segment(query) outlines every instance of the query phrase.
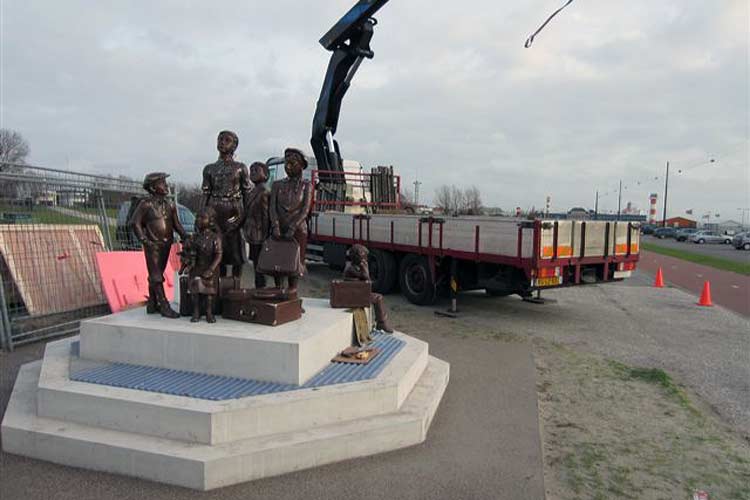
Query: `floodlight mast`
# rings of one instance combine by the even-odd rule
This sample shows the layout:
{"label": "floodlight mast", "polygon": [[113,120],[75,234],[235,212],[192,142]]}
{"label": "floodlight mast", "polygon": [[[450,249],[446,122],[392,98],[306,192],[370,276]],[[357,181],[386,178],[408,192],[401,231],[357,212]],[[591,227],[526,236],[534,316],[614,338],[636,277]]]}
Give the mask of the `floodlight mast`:
{"label": "floodlight mast", "polygon": [[325,49],[333,52],[327,70],[313,120],[311,143],[319,170],[343,172],[343,163],[339,146],[334,137],[337,129],[343,98],[350,86],[352,80],[364,59],[373,59],[374,53],[369,46],[377,22],[372,16],[389,0],[360,0],[319,41]]}

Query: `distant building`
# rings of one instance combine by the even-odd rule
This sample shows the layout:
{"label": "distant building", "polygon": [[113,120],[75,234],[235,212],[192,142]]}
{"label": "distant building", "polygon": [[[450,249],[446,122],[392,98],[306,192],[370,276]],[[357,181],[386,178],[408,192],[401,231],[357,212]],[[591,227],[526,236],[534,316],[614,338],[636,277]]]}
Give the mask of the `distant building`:
{"label": "distant building", "polygon": [[587,220],[590,218],[589,211],[584,208],[580,207],[574,207],[569,210],[567,214],[567,219],[572,220]]}
{"label": "distant building", "polygon": [[717,229],[720,233],[725,234],[735,234],[743,231],[744,229],[741,223],[732,220],[728,220],[717,224]]}
{"label": "distant building", "polygon": [[[681,228],[697,228],[697,222],[693,220],[682,217],[674,217],[666,220],[666,226],[670,227]],[[662,221],[658,221],[657,224],[659,226],[663,226]]]}

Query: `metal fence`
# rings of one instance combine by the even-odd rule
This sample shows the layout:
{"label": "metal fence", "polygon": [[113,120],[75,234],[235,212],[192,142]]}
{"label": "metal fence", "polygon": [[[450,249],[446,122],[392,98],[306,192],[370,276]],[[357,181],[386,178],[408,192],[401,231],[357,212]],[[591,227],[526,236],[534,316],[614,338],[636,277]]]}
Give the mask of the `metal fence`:
{"label": "metal fence", "polygon": [[140,182],[125,178],[108,177],[26,165],[0,163],[0,338],[3,350],[12,350],[14,346],[54,336],[77,332],[81,318],[104,314],[109,312],[96,265],[96,252],[138,248],[124,225],[131,197],[144,195]]}

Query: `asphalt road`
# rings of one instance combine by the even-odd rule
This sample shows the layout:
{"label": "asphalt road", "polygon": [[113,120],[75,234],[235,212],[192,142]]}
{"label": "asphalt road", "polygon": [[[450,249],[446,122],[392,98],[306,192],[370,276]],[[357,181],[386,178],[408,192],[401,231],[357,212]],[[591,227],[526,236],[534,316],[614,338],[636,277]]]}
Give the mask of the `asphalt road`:
{"label": "asphalt road", "polygon": [[697,244],[689,241],[685,242],[678,242],[673,239],[661,239],[655,238],[649,235],[642,235],[640,239],[644,242],[668,248],[672,248],[710,256],[719,257],[739,262],[750,263],[750,251],[738,250],[731,245],[721,244]]}
{"label": "asphalt road", "polygon": [[[723,270],[644,250],[641,254],[638,268],[649,273],[654,276],[659,268],[662,268],[664,280],[667,284],[679,287],[697,296],[701,295],[705,282],[709,283],[713,303],[723,306],[742,315],[750,317],[750,276]],[[653,277],[649,281],[653,283]]]}

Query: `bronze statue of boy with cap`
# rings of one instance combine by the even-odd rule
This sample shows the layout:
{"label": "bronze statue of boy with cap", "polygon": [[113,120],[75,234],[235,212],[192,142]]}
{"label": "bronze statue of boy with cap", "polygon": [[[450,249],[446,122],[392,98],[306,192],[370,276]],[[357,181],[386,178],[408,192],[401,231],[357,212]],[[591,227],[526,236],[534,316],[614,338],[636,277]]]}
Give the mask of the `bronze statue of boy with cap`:
{"label": "bronze statue of boy with cap", "polygon": [[149,294],[147,305],[147,314],[158,313],[167,318],[176,318],[180,315],[171,308],[164,291],[164,275],[174,237],[176,231],[182,240],[186,239],[187,235],[178,218],[175,204],[167,198],[169,191],[166,179],[170,175],[160,172],[147,174],[143,183],[143,187],[150,195],[140,200],[132,215],[133,231],[143,247],[148,272]]}
{"label": "bronze statue of boy with cap", "polygon": [[238,146],[238,135],[231,131],[225,130],[220,132],[217,138],[217,147],[219,154],[219,158],[217,162],[205,166],[203,172],[201,208],[210,206],[216,212],[218,228],[221,232],[223,245],[223,254],[221,268],[221,276],[227,276],[227,266],[232,266],[232,276],[236,278],[240,277],[245,258],[245,247],[241,232],[245,219],[245,210],[252,187],[247,166],[243,163],[234,160],[234,154]]}

